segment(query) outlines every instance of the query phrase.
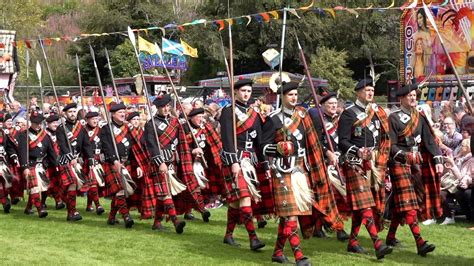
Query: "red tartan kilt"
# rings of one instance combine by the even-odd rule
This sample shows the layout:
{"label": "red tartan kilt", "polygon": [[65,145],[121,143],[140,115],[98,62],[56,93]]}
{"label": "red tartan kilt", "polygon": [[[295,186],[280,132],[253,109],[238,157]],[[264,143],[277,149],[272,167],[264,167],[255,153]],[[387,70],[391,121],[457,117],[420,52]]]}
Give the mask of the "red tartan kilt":
{"label": "red tartan kilt", "polygon": [[253,200],[252,202],[253,215],[266,215],[275,213],[275,207],[274,203],[272,186],[272,182],[271,178],[266,177],[265,171],[261,165],[257,165],[256,169],[258,181],[259,181],[259,186],[260,194],[262,197],[260,202],[256,203]]}
{"label": "red tartan kilt", "polygon": [[143,177],[140,179],[136,178],[136,174],[132,173],[130,173],[132,176],[133,181],[137,184],[137,188],[135,189],[134,194],[130,195],[127,199],[127,204],[130,210],[133,208],[137,208],[139,211],[141,208],[141,204],[142,198],[141,200],[143,184],[142,186]]}
{"label": "red tartan kilt", "polygon": [[351,210],[357,210],[375,207],[376,205],[370,184],[370,181],[359,174],[350,166],[348,164],[344,164],[342,168],[345,178],[346,176],[347,203]]}
{"label": "red tartan kilt", "polygon": [[[105,196],[112,196],[123,189],[122,185],[121,184],[121,178],[120,174],[116,172],[114,168],[112,167],[113,165],[109,163],[105,163],[104,162],[103,167],[105,174]],[[128,171],[130,171],[129,167],[127,166],[126,165]]]}
{"label": "red tartan kilt", "polygon": [[91,169],[90,169],[88,161],[85,161],[83,166],[82,167],[82,171],[84,176],[87,181],[87,187],[90,187],[94,185],[98,187],[99,187],[98,183],[96,179],[91,173]]}
{"label": "red tartan kilt", "polygon": [[[175,196],[173,196],[173,200],[177,214],[178,215],[184,214],[193,209],[193,208],[198,211],[200,211],[204,210],[203,206],[196,206],[198,205],[195,199],[192,195],[192,194],[186,191],[184,191]],[[200,202],[202,202],[202,197],[203,196],[199,195],[197,196]]]}
{"label": "red tartan kilt", "polygon": [[346,219],[349,215],[351,211],[351,210],[347,202],[346,198],[343,197],[338,190],[333,187],[332,189],[338,210],[341,215],[345,216],[344,219]]}
{"label": "red tartan kilt", "polygon": [[201,190],[202,195],[207,198],[220,194],[222,186],[223,186],[222,181],[220,168],[216,167],[209,167],[206,171],[206,177],[207,177],[209,181],[208,183],[208,187],[205,188]]}
{"label": "red tartan kilt", "polygon": [[58,166],[58,168],[60,175],[60,182],[61,186],[63,189],[68,187],[69,185],[76,184],[77,186],[77,181],[73,172],[72,166],[69,164],[65,165],[62,165]]}
{"label": "red tartan kilt", "polygon": [[60,182],[60,175],[59,175],[56,167],[48,167],[46,171],[46,174],[49,180],[50,180],[49,189],[50,190],[55,192],[60,190],[61,187]]}
{"label": "red tartan kilt", "polygon": [[235,179],[232,174],[231,167],[229,166],[223,166],[222,170],[223,176],[223,186],[222,195],[226,198],[227,202],[234,202],[246,197],[252,197],[248,189],[247,184],[241,171],[238,176],[237,184],[235,183]]}
{"label": "red tartan kilt", "polygon": [[10,166],[10,170],[11,170],[13,175],[12,186],[9,191],[11,198],[23,198],[24,196],[24,191],[26,187],[26,180],[24,179],[19,167],[15,166]]}
{"label": "red tartan kilt", "polygon": [[434,165],[432,162],[432,157],[428,152],[423,152],[422,155],[424,163],[421,170],[424,184],[425,196],[424,206],[422,206],[422,219],[431,219],[440,217],[443,214],[441,205],[441,201],[440,192],[441,194],[440,178],[438,174],[436,174]]}
{"label": "red tartan kilt", "polygon": [[415,188],[410,177],[411,173],[410,166],[408,165],[402,165],[398,163],[394,163],[390,168],[393,193],[394,203],[393,207],[395,211],[400,212],[412,210],[418,210],[419,206],[417,201],[417,197]]}
{"label": "red tartan kilt", "polygon": [[152,162],[149,167],[150,171],[149,174],[151,179],[153,183],[154,192],[157,197],[164,197],[170,195],[170,190],[168,186],[166,174],[160,174],[159,171],[158,166],[156,166],[156,164]]}

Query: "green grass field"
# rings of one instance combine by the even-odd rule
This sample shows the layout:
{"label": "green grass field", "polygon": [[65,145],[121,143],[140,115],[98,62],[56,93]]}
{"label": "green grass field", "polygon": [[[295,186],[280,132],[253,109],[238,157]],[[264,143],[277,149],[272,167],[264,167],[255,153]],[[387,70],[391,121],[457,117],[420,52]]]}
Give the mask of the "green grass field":
{"label": "green grass field", "polygon": [[[261,252],[249,251],[246,230],[241,225],[236,228],[235,239],[243,245],[239,249],[222,244],[226,221],[226,207],[213,210],[210,223],[206,224],[199,220],[188,222],[183,235],[176,235],[171,224],[167,223],[170,232],[155,232],[151,230],[152,221],[135,219],[136,225],[131,229],[124,229],[123,222],[115,227],[106,224],[107,215],[99,216],[84,212],[85,203],[83,198],[78,198],[79,210],[83,216],[83,220],[75,223],[66,222],[66,210],[49,210],[49,217],[40,220],[36,214],[29,216],[23,214],[24,201],[13,207],[10,214],[0,214],[0,230],[1,264],[15,265],[38,264],[44,265],[61,264],[88,265],[123,265],[127,264],[140,265],[254,265],[269,264],[276,237],[276,222],[272,219],[265,229],[258,229],[258,235],[267,245]],[[346,253],[346,243],[338,242],[332,233],[327,239],[302,240],[302,247],[306,256],[310,258],[314,265],[351,265],[384,264],[391,265],[408,264],[455,265],[474,265],[474,232],[466,229],[468,224],[459,222],[455,225],[445,226],[436,225],[427,227],[422,226],[422,235],[437,246],[436,251],[424,258],[417,255],[414,241],[407,227],[400,228],[398,237],[406,247],[396,250],[381,262],[376,260],[366,229],[361,229],[361,245],[371,252],[371,255],[356,255]],[[285,250],[286,255],[292,259],[291,249],[287,246]],[[110,201],[102,200],[104,206],[109,207]],[[54,206],[53,202],[48,198],[48,206]],[[349,232],[350,221],[345,226]],[[138,217],[137,213],[133,212],[132,217]],[[385,230],[381,236],[387,235]]]}

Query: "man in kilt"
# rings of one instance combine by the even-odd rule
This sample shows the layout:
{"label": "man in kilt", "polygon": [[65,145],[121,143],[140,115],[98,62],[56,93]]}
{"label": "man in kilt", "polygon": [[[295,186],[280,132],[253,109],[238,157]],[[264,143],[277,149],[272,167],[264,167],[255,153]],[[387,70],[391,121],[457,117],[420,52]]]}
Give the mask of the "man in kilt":
{"label": "man in kilt", "polygon": [[87,201],[86,212],[93,212],[94,208],[92,207],[92,203],[94,203],[96,210],[96,214],[99,215],[103,214],[105,211],[103,207],[101,206],[99,197],[100,195],[99,191],[99,187],[101,188],[105,187],[104,174],[103,170],[100,164],[104,161],[103,154],[101,150],[101,140],[99,134],[100,131],[99,122],[100,117],[98,112],[93,111],[89,111],[85,116],[86,126],[85,124],[85,129],[87,133],[88,141],[90,143],[93,154],[95,165],[89,165],[89,160],[85,161],[84,168],[84,176],[88,177],[90,183],[87,192]]}
{"label": "man in kilt", "polygon": [[40,193],[48,189],[49,180],[47,178],[43,163],[44,160],[48,160],[54,164],[56,164],[57,156],[54,150],[53,145],[45,130],[42,127],[42,123],[44,119],[43,115],[37,111],[33,111],[30,115],[31,126],[25,131],[19,133],[18,138],[19,147],[18,148],[18,155],[20,164],[20,168],[27,183],[27,187],[29,191],[29,197],[25,213],[30,215],[30,210],[32,206],[36,207],[39,217],[42,218],[46,217],[49,213],[41,207]]}
{"label": "man in kilt", "polygon": [[[205,201],[218,195],[221,181],[222,161],[220,157],[220,154],[222,150],[222,143],[220,137],[211,124],[205,121],[204,115],[205,111],[204,108],[194,108],[189,112],[188,117],[191,127],[190,131],[186,125],[186,140],[189,147],[191,147],[194,159],[193,168],[196,177],[199,183],[201,190],[201,194]],[[204,223],[205,222],[209,222],[210,212],[206,211],[202,213]],[[207,168],[204,168],[203,159],[207,162]],[[197,141],[197,147],[193,137],[193,133]]]}
{"label": "man in kilt", "polygon": [[[251,98],[253,81],[248,79],[241,79],[236,82],[234,86],[235,92],[235,117],[233,115],[232,105],[225,106],[220,117],[221,133],[223,148],[221,156],[224,164],[223,171],[223,193],[228,203],[227,222],[226,234],[223,242],[232,246],[241,246],[233,239],[233,232],[239,221],[244,225],[248,233],[251,250],[258,250],[266,246],[263,242],[259,240],[256,234],[253,219],[253,213],[251,205],[251,201],[261,201],[261,195],[259,194],[258,181],[255,166],[258,161],[262,162],[265,161],[262,153],[258,152],[262,141],[262,122],[259,113],[248,105],[248,100]],[[236,133],[232,122],[235,120],[236,126]],[[238,143],[234,144],[235,133]],[[268,169],[268,161],[265,168]]]}
{"label": "man in kilt", "polygon": [[[341,181],[343,177],[337,171],[337,166],[339,163],[339,159],[340,153],[337,148],[338,140],[337,131],[339,119],[337,112],[337,94],[334,92],[328,92],[319,99],[320,108],[316,108],[312,108],[308,111],[321,143],[327,165],[327,169],[337,207],[339,213],[350,213],[345,199],[346,193],[345,188],[345,184]],[[324,220],[317,216],[313,218],[316,220],[313,236],[320,238],[327,237],[322,229]],[[337,239],[341,241],[345,241],[350,238],[344,230],[344,224],[342,221],[335,226]],[[335,152],[331,151],[329,141],[330,141]],[[322,122],[320,116],[319,116],[318,109],[321,113],[323,120]],[[329,136],[325,135],[325,128]],[[313,212],[313,216],[318,214],[317,212]]]}
{"label": "man in kilt", "polygon": [[12,205],[17,204],[24,196],[24,192],[26,184],[25,179],[21,177],[23,176],[19,168],[18,153],[18,148],[19,144],[17,138],[20,131],[20,126],[14,126],[12,116],[10,113],[5,113],[4,118],[4,132],[7,139],[6,145],[8,157],[8,160],[11,172],[13,175],[12,186],[9,190],[9,193]]}
{"label": "man in kilt", "polygon": [[0,201],[3,207],[4,213],[9,213],[11,208],[11,202],[8,196],[9,191],[12,186],[13,176],[9,168],[8,163],[8,156],[6,150],[6,144],[8,140],[8,137],[3,130],[3,123],[5,115],[5,112],[0,112],[0,124],[1,122],[0,131]]}
{"label": "man in kilt", "polygon": [[[41,198],[42,206],[46,207],[45,203],[48,195],[54,198],[55,202],[55,207],[57,210],[62,209],[66,207],[63,201],[63,191],[61,187],[61,178],[60,174],[57,169],[57,164],[52,162],[47,161],[45,165],[46,170],[46,174],[50,182],[49,184],[48,193],[44,193]],[[55,113],[51,113],[46,119],[46,131],[48,135],[52,142],[55,153],[59,156],[60,152],[60,148],[57,141],[57,137],[56,133],[58,128],[60,124],[59,119],[60,119],[59,115]]]}
{"label": "man in kilt", "polygon": [[392,247],[386,245],[378,237],[378,232],[382,227],[382,219],[385,202],[384,184],[386,165],[389,155],[390,145],[388,119],[382,107],[373,103],[374,88],[372,79],[368,78],[358,82],[355,88],[357,99],[354,105],[350,106],[341,114],[338,131],[339,141],[339,148],[345,159],[342,169],[346,180],[347,200],[352,212],[352,227],[347,252],[366,253],[357,240],[361,224],[365,225],[373,242],[377,259],[381,259],[392,252]]}
{"label": "man in kilt", "polygon": [[67,221],[78,221],[82,219],[82,217],[76,209],[76,202],[77,190],[85,190],[89,187],[90,181],[84,174],[82,170],[84,159],[88,161],[89,166],[95,165],[95,162],[88,136],[86,130],[81,122],[77,120],[77,103],[71,103],[64,106],[63,111],[65,118],[65,128],[62,126],[57,129],[58,144],[60,148],[60,156],[59,167],[61,174],[61,186],[65,194],[67,210]]}
{"label": "man in kilt", "polygon": [[[132,147],[136,144],[130,133],[129,127],[125,124],[126,118],[126,106],[122,103],[117,104],[111,104],[109,110],[111,113],[111,121],[101,128],[99,135],[102,143],[102,150],[106,161],[103,165],[105,173],[105,196],[112,197],[111,208],[107,223],[111,225],[119,224],[116,218],[116,214],[120,213],[123,217],[126,228],[132,228],[134,221],[129,213],[129,208],[127,202],[127,197],[135,193],[136,185],[132,178],[133,175],[137,180],[143,177],[143,169],[139,166],[132,170],[132,165],[139,165],[132,151]],[[112,140],[112,133],[114,137]]]}
{"label": "man in kilt", "polygon": [[152,218],[156,207],[156,198],[154,195],[153,183],[148,170],[150,162],[150,158],[149,158],[143,137],[144,135],[144,130],[140,123],[140,114],[136,111],[128,114],[127,118],[130,134],[133,140],[132,151],[135,160],[132,161],[132,169],[137,167],[137,166],[141,168],[143,172],[143,177],[140,179],[134,179],[137,185],[137,189],[133,195],[129,197],[128,202],[129,207],[137,207],[141,215],[141,219],[148,219]]}
{"label": "man in kilt", "polygon": [[[421,236],[418,224],[418,213],[423,206],[421,204],[429,197],[440,197],[439,174],[443,172],[443,161],[440,150],[436,144],[429,124],[424,115],[416,109],[417,103],[417,84],[407,84],[396,93],[400,100],[401,109],[394,112],[389,116],[391,147],[391,158],[389,166],[393,191],[392,218],[386,241],[387,245],[396,246],[400,243],[395,237],[398,226],[403,222],[409,226],[415,240],[419,255],[424,256],[435,249],[435,245],[427,243]],[[423,171],[423,175],[420,167],[431,168],[434,164],[435,172]],[[442,208],[439,206],[432,206],[435,210]],[[437,179],[436,183],[431,181]],[[433,187],[427,184],[434,184]]]}
{"label": "man in kilt", "polygon": [[[179,122],[178,118],[171,116],[171,97],[168,93],[156,97],[153,103],[157,109],[156,115],[151,118],[155,121],[148,121],[145,127],[146,145],[151,158],[150,169],[154,184],[155,194],[157,198],[157,205],[155,211],[155,218],[152,230],[162,231],[165,230],[162,224],[163,216],[167,215],[174,225],[176,233],[182,234],[186,223],[185,221],[180,221],[177,217],[178,212],[175,199],[179,198],[180,201],[179,212],[183,213],[194,207],[194,203],[200,200],[201,207],[196,208],[202,210],[203,208],[202,198],[199,199],[200,195],[200,189],[197,181],[193,175],[191,152],[186,142],[184,130]],[[178,170],[178,159],[180,163]],[[178,175],[181,177],[179,181]]]}
{"label": "man in kilt", "polygon": [[[276,214],[280,217],[277,240],[272,258],[272,261],[280,263],[289,263],[289,259],[282,253],[287,239],[291,246],[297,265],[312,265],[303,254],[298,233],[298,217],[311,217],[313,212],[318,212],[330,225],[334,225],[340,219],[326,174],[326,170],[318,137],[310,117],[305,109],[297,106],[298,94],[298,82],[290,82],[285,84],[278,90],[282,95],[282,108],[272,112],[264,127],[264,139],[263,154],[272,158],[271,162],[274,200]],[[306,228],[302,228],[303,233]]]}

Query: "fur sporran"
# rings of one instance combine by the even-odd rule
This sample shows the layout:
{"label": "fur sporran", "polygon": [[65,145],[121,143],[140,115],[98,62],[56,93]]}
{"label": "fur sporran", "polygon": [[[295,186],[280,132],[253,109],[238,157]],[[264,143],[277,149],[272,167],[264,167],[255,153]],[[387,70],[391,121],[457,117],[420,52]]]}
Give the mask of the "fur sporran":
{"label": "fur sporran", "polygon": [[291,172],[291,184],[296,205],[301,212],[306,212],[311,210],[314,199],[313,192],[308,183],[306,176],[303,171],[302,171],[297,167]]}
{"label": "fur sporran", "polygon": [[246,181],[248,189],[253,199],[257,202],[261,200],[261,197],[260,192],[257,187],[259,183],[258,180],[255,168],[250,159],[251,158],[243,158],[241,161],[240,166],[241,164],[241,170],[243,174],[244,180]]}

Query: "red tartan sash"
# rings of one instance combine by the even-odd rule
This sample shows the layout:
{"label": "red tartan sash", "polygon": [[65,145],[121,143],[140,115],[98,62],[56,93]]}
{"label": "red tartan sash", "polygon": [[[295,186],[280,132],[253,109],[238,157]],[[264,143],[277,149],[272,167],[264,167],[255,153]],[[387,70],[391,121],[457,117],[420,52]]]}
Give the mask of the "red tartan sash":
{"label": "red tartan sash", "polygon": [[371,107],[373,106],[367,106],[369,107],[367,111],[366,112],[366,117],[363,119],[356,120],[353,125],[353,128],[360,126],[360,127],[364,128],[368,126],[372,120],[372,119],[375,114],[374,108]]}
{"label": "red tartan sash", "polygon": [[[46,136],[47,135],[46,131],[42,129],[37,136],[36,140],[32,141],[29,142],[29,148],[32,149],[36,148],[37,147],[39,143],[41,143]],[[29,132],[27,132],[27,135],[29,135]]]}
{"label": "red tartan sash", "polygon": [[99,127],[97,127],[93,129],[92,132],[93,132],[91,136],[89,136],[89,141],[92,142],[97,135],[98,135],[100,130],[99,131]]}
{"label": "red tartan sash", "polygon": [[71,140],[76,139],[81,131],[82,127],[82,124],[80,122],[76,122],[76,123],[72,129],[72,134],[71,138],[68,138]]}
{"label": "red tartan sash", "polygon": [[115,134],[115,132],[113,132],[114,134],[116,143],[121,143],[123,139],[124,139],[128,132],[128,128],[125,124],[123,125],[119,128],[122,131],[118,134]]}
{"label": "red tartan sash", "polygon": [[[282,128],[277,131],[276,135],[276,139],[277,141],[281,141],[283,140],[285,135],[283,134],[292,134],[298,127],[301,121],[301,118],[298,111],[295,108],[295,112],[293,113],[291,118],[292,122],[288,127],[283,126]],[[284,124],[284,121],[282,121],[282,124]]]}
{"label": "red tartan sash", "polygon": [[[339,119],[339,117],[337,117],[332,121],[333,127],[328,130],[327,129],[328,134],[332,137],[335,137],[333,136],[336,132],[338,127]],[[327,122],[329,122],[328,120]]]}
{"label": "red tartan sash", "polygon": [[415,129],[417,128],[419,120],[419,112],[415,110],[411,112],[411,118],[407,125],[403,131],[399,133],[398,137],[404,137],[412,135]]}
{"label": "red tartan sash", "polygon": [[[193,136],[191,135],[192,133],[193,135],[192,130],[192,128],[188,134],[186,134],[186,140],[188,143],[188,144],[192,146],[192,144],[194,141]],[[197,137],[201,135],[206,133],[205,131],[204,133],[204,128],[199,128],[195,134],[194,132],[194,136]]]}
{"label": "red tartan sash", "polygon": [[58,145],[57,141],[52,140],[55,138],[55,136],[53,136],[51,132],[47,131],[46,131],[47,133],[50,137],[51,141],[52,141],[54,150],[56,154],[59,154],[60,150],[59,143]]}
{"label": "red tartan sash", "polygon": [[247,112],[247,114],[248,118],[244,121],[238,121],[237,124],[237,129],[236,127],[237,134],[240,134],[246,131],[251,128],[258,116],[258,114],[253,108],[249,108],[249,109]]}
{"label": "red tartan sash", "polygon": [[180,126],[178,119],[172,119],[170,125],[168,125],[165,131],[159,136],[159,140],[161,144],[162,147],[166,147],[172,140],[169,136],[172,136],[173,132],[176,132],[178,129],[179,124]]}

